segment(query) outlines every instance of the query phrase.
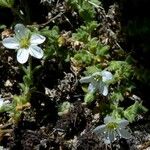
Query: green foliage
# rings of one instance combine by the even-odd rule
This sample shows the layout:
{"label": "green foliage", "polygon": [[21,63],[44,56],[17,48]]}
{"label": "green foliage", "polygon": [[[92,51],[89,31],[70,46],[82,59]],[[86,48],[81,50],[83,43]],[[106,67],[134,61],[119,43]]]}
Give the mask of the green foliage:
{"label": "green foliage", "polygon": [[101,3],[97,0],[66,0],[67,4],[73,8],[74,10],[78,12],[80,16],[85,22],[89,22],[93,20],[95,16],[96,13],[95,8],[96,6],[97,8],[100,4]]}
{"label": "green foliage", "polygon": [[87,49],[93,54],[97,57],[106,56],[108,54],[109,50],[109,46],[107,45],[105,45],[101,44],[97,38],[91,38],[87,44],[86,45]]}
{"label": "green foliage", "polygon": [[20,85],[22,89],[23,95],[28,95],[28,93],[32,92],[30,91],[32,86],[33,86],[33,74],[34,70],[32,70],[32,68],[31,64],[32,66],[31,61],[32,61],[30,57],[29,63],[29,67],[28,65],[26,69],[23,65],[22,68],[25,74],[23,77],[23,83],[20,83]]}
{"label": "green foliage", "polygon": [[[92,22],[88,22],[85,26],[81,26],[77,31],[76,33],[73,33],[73,38],[84,43],[84,45],[81,50],[77,51],[73,58],[77,61],[79,65],[86,68],[87,69],[83,72],[87,76],[99,71],[103,70],[104,68],[109,71],[113,74],[113,80],[109,81],[110,83],[108,84],[112,84],[111,89],[109,92],[110,93],[108,97],[109,104],[107,104],[108,108],[107,107],[108,111],[105,111],[107,116],[107,113],[109,113],[118,118],[126,117],[130,122],[134,120],[137,116],[137,114],[145,110],[141,103],[137,105],[137,103],[134,104],[124,111],[124,108],[119,106],[121,101],[123,101],[128,97],[128,93],[132,93],[132,89],[135,88],[134,84],[135,83],[131,80],[134,79],[136,74],[135,69],[131,64],[134,62],[130,55],[126,57],[126,53],[122,53],[122,55],[118,54],[118,55],[117,59],[113,56],[113,58],[111,58],[110,48],[109,45],[103,45],[94,34],[93,34],[99,25],[98,23],[94,21]],[[85,93],[84,102],[88,104],[89,104],[97,99],[96,93],[94,93],[88,92],[87,87],[82,87]],[[118,60],[118,58],[121,56],[123,55],[127,59],[123,60],[120,58],[122,60]],[[102,66],[104,62],[105,66]],[[103,110],[103,108],[100,109]],[[132,113],[132,115],[129,114]]]}
{"label": "green foliage", "polygon": [[44,28],[39,32],[46,37],[47,37],[47,40],[45,48],[46,49],[45,52],[45,59],[50,58],[51,58],[58,53],[58,48],[59,50],[58,43],[58,39],[60,35],[59,34],[59,28],[56,26],[54,26],[51,30],[47,27]]}
{"label": "green foliage", "polygon": [[71,108],[72,107],[73,107],[71,103],[67,101],[66,101],[62,103],[61,103],[58,110],[58,115],[61,116],[67,114]]}
{"label": "green foliage", "polygon": [[144,112],[145,112],[149,111],[142,105],[143,104],[137,101],[132,105],[130,106],[124,111],[124,116],[130,121],[128,122],[132,122],[135,121],[136,117],[140,114]]}
{"label": "green foliage", "polygon": [[85,76],[91,75],[92,74],[96,72],[100,72],[102,70],[98,67],[100,66],[98,66],[92,65],[94,66],[90,66],[86,67],[86,71],[84,71]]}
{"label": "green foliage", "polygon": [[87,52],[88,51],[82,50],[84,51],[81,51],[74,55],[74,59],[77,60],[78,64],[81,66],[86,66],[91,64],[93,60],[93,55],[92,54]]}
{"label": "green foliage", "polygon": [[91,19],[92,21],[95,15],[95,12],[94,7],[89,4],[88,2],[84,1],[83,1],[82,5],[80,5],[78,6],[78,10],[79,14],[82,18],[83,19],[87,22],[91,21]]}
{"label": "green foliage", "polygon": [[81,27],[77,29],[77,32],[73,34],[73,38],[79,41],[81,41],[85,43],[89,42],[91,39],[92,33],[96,30],[99,25],[96,21],[90,21],[92,22],[88,22],[85,26],[82,25]]}
{"label": "green foliage", "polygon": [[98,65],[100,66],[99,62],[102,61],[103,61],[103,57],[105,57],[109,56],[109,51],[110,47],[107,45],[102,44],[99,40],[99,39],[94,36],[94,33],[99,25],[96,21],[92,21],[87,23],[86,26],[81,26],[79,29],[78,28],[76,33],[73,33],[72,38],[79,41],[83,42],[84,44],[83,48],[78,52],[75,54],[73,58],[77,60],[81,66],[85,66],[84,67],[92,65]]}
{"label": "green foliage", "polygon": [[29,104],[30,96],[28,95],[18,95],[20,96],[14,95],[12,104],[12,108],[9,112],[13,122],[15,123],[19,123],[18,122],[22,113],[24,109],[30,107],[30,102]]}
{"label": "green foliage", "polygon": [[95,94],[91,92],[90,92],[86,94],[84,98],[84,102],[87,104],[89,104],[93,101],[95,100]]}
{"label": "green foliage", "polygon": [[13,7],[15,0],[0,0],[0,7],[5,7],[9,8]]}
{"label": "green foliage", "polygon": [[61,38],[60,32],[58,26],[55,26],[51,29],[50,29],[47,27],[46,27],[41,30],[40,29],[40,34],[44,35],[47,38],[45,46],[45,58],[43,59],[49,59],[54,58],[54,57],[58,59],[58,58],[63,61],[68,61],[72,52],[67,49],[68,48],[63,47],[64,42],[65,42],[63,38]]}
{"label": "green foliage", "polygon": [[[83,24],[77,29],[73,29],[74,33],[70,30],[68,37],[65,39],[62,34],[66,31],[60,31],[58,25],[51,28],[48,26],[40,30],[41,25],[28,25],[32,32],[40,33],[42,35],[46,37],[46,41],[44,45],[44,55],[43,62],[49,59],[55,59],[59,63],[62,61],[69,61],[70,59],[74,61],[76,66],[70,66],[79,72],[83,69],[84,71],[83,73],[87,78],[91,75],[97,72],[102,72],[102,70],[108,71],[113,77],[108,82],[106,81],[107,76],[105,75],[98,78],[95,75],[93,84],[89,84],[92,82],[82,82],[85,84],[82,88],[85,93],[84,100],[83,100],[87,105],[95,101],[97,105],[100,108],[99,111],[102,115],[106,115],[110,114],[116,118],[116,119],[120,118],[125,117],[132,123],[141,112],[146,112],[147,110],[142,104],[137,101],[126,109],[120,106],[120,102],[126,100],[132,93],[132,89],[135,88],[134,83],[132,79],[135,77],[145,83],[149,81],[149,76],[150,72],[142,68],[137,68],[132,65],[133,61],[131,56],[126,56],[127,54],[122,50],[117,50],[109,45],[102,44],[99,38],[98,31],[101,26],[96,20],[96,9],[99,8],[100,4],[99,0],[65,0],[68,7],[65,8],[71,9],[72,12],[77,12],[78,18]],[[7,111],[16,123],[19,119],[21,114],[25,108],[30,106],[30,100],[32,92],[35,90],[34,77],[33,75],[40,66],[33,68],[30,61],[27,67],[23,67],[24,73],[23,79],[23,83],[20,83],[21,92],[20,95],[16,95],[14,96],[12,104],[2,107],[0,111],[2,112]],[[11,8],[17,22],[21,20],[27,24],[32,24],[30,21],[31,18],[30,9],[28,6],[28,2],[24,0],[20,1],[21,9],[18,5],[15,10],[13,8],[15,0],[0,0],[0,7]],[[73,107],[71,103],[67,101],[61,103],[58,107],[58,113],[60,116],[65,114]],[[136,36],[140,33],[145,33],[150,30],[142,28],[140,32],[135,30]],[[85,83],[95,86],[98,90],[93,92],[88,86]],[[104,88],[108,88],[109,92],[105,91],[108,95],[103,94]],[[4,29],[5,25],[0,25],[0,29]],[[76,79],[78,79],[78,73],[76,73]],[[80,43],[75,46],[75,42]],[[21,15],[20,10],[24,11]],[[132,32],[128,34],[132,36]],[[100,81],[98,84],[98,80]]]}
{"label": "green foliage", "polygon": [[99,43],[97,49],[96,54],[99,56],[104,56],[108,54],[109,50],[109,46],[108,45],[104,46],[103,45]]}
{"label": "green foliage", "polygon": [[[9,113],[10,113],[11,116],[14,122],[17,123],[20,118],[20,116],[22,113],[24,108],[28,107],[29,105],[30,107],[30,100],[31,94],[35,89],[33,83],[33,76],[34,68],[32,71],[31,60],[30,58],[29,63],[29,67],[28,65],[26,69],[23,65],[22,68],[25,73],[25,75],[23,77],[23,83],[21,83],[19,84],[22,90],[20,95],[15,95],[13,98],[12,106],[11,106],[12,108]],[[37,69],[36,67],[35,70]]]}
{"label": "green foliage", "polygon": [[[122,101],[127,97],[126,93],[131,93],[133,88],[135,88],[134,84],[132,80],[135,76],[134,67],[130,64],[134,62],[129,60],[129,56],[131,60],[132,58],[129,55],[126,60],[122,61],[118,60],[115,60],[115,58],[110,59],[111,57],[109,52],[110,48],[108,45],[105,45],[101,44],[99,40],[93,34],[99,25],[95,22],[90,22],[85,25],[86,26],[81,26],[77,31],[77,32],[73,34],[73,38],[84,43],[84,47],[79,51],[75,54],[73,58],[83,67],[87,67],[84,73],[87,76],[92,74],[103,69],[102,63],[107,61],[105,69],[108,70],[113,73],[113,80],[110,81],[110,83],[115,85],[116,86],[112,86],[112,89],[108,98],[109,102],[109,108],[107,108],[113,112],[111,114],[117,118],[126,117],[130,122],[134,120],[137,116],[138,112],[140,114],[139,109],[141,112],[146,110],[144,108],[141,103],[140,105],[136,103],[124,111],[124,108],[119,106],[120,102],[121,101]],[[82,87],[86,94],[85,93],[84,102],[88,104],[89,104],[93,101],[96,100],[96,93],[92,93],[87,91],[87,87]],[[129,114],[132,113],[132,115]],[[122,54],[125,55],[127,54]]]}
{"label": "green foliage", "polygon": [[113,91],[110,96],[110,98],[114,103],[117,102],[118,104],[119,101],[123,101],[124,99],[124,97],[121,91],[119,90],[115,91]]}
{"label": "green foliage", "polygon": [[133,69],[131,65],[125,61],[111,61],[109,64],[108,70],[113,71],[111,72],[115,72],[114,76],[114,80],[117,81],[125,80],[129,80],[130,78],[133,74]]}

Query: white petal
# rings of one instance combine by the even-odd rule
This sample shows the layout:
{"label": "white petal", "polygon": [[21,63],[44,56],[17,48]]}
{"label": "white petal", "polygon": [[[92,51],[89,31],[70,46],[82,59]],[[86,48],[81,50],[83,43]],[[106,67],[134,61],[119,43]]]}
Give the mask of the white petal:
{"label": "white petal", "polygon": [[108,85],[107,85],[102,82],[99,84],[99,91],[103,96],[107,96],[108,94]]}
{"label": "white petal", "polygon": [[114,122],[114,118],[110,116],[106,116],[104,119],[104,123],[106,124],[112,122]]}
{"label": "white petal", "polygon": [[125,128],[129,123],[129,121],[124,119],[122,119],[119,123],[119,127],[121,128]]}
{"label": "white petal", "polygon": [[104,138],[104,140],[103,138],[104,142],[106,145],[111,144],[111,141],[108,139]]}
{"label": "white petal", "polygon": [[83,77],[79,80],[81,84],[82,83],[87,83],[91,82],[91,76],[86,76],[88,77]]}
{"label": "white petal", "polygon": [[42,49],[39,47],[35,45],[31,45],[29,48],[30,52],[29,50],[30,55],[36,58],[41,59],[42,58],[44,54]]}
{"label": "white petal", "polygon": [[14,29],[16,36],[16,37],[18,40],[29,35],[29,29],[28,29],[22,24],[16,24]]}
{"label": "white petal", "polygon": [[122,138],[129,139],[131,136],[130,132],[126,129],[124,128],[122,129],[119,130],[119,131]]}
{"label": "white petal", "polygon": [[88,87],[88,91],[90,92],[94,92],[96,90],[94,85],[90,83]]}
{"label": "white petal", "polygon": [[101,126],[97,126],[93,131],[95,134],[99,135],[103,135],[104,134],[106,125],[99,125]]}
{"label": "white petal", "polygon": [[10,37],[3,39],[2,43],[6,48],[11,49],[18,49],[19,47],[19,43],[16,38]]}
{"label": "white petal", "polygon": [[44,36],[37,34],[33,34],[32,36],[31,34],[30,43],[32,44],[39,45],[37,44],[42,44],[46,39]]}
{"label": "white petal", "polygon": [[9,104],[11,102],[9,100],[5,100],[4,103],[5,104]]}
{"label": "white petal", "polygon": [[111,143],[115,141],[116,139],[116,134],[117,136],[116,131],[110,131],[112,132],[108,132],[108,136]]}
{"label": "white petal", "polygon": [[111,72],[103,70],[101,73],[102,77],[102,81],[104,82],[108,80],[111,80],[113,76]]}
{"label": "white petal", "polygon": [[4,102],[2,98],[0,98],[0,109],[2,107]]}
{"label": "white petal", "polygon": [[107,96],[108,94],[108,86],[106,84],[103,88],[102,94],[103,96]]}
{"label": "white petal", "polygon": [[29,55],[29,50],[27,49],[19,49],[17,53],[17,61],[22,64],[26,63],[28,59]]}

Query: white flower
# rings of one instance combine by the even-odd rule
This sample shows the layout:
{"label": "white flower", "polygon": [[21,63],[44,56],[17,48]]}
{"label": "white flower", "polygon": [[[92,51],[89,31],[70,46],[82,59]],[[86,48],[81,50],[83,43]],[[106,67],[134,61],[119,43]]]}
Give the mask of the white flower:
{"label": "white flower", "polygon": [[0,108],[4,107],[3,106],[8,104],[9,103],[11,102],[8,100],[4,101],[4,99],[0,97]]}
{"label": "white flower", "polygon": [[110,116],[106,116],[104,119],[104,122],[105,124],[99,126],[94,129],[93,132],[98,135],[100,135],[104,138],[104,142],[107,144],[109,144],[115,141],[118,137],[121,138],[129,139],[131,136],[131,135],[128,128],[127,129],[127,125],[130,123],[128,121],[124,119],[118,120],[117,120]]}
{"label": "white flower", "polygon": [[2,107],[4,102],[2,98],[0,96],[0,109]]}
{"label": "white flower", "polygon": [[90,76],[84,77],[80,79],[80,82],[83,83],[90,83],[88,87],[88,89],[90,92],[94,92],[98,90],[102,95],[107,96],[108,92],[108,84],[107,82],[112,79],[113,76],[112,76],[111,72],[103,70],[102,72],[98,72],[94,73]]}
{"label": "white flower", "polygon": [[42,44],[45,40],[46,38],[44,36],[37,34],[30,34],[30,30],[26,28],[25,27],[23,24],[16,24],[14,31],[15,31],[15,35],[14,37],[10,37],[3,39],[2,43],[6,48],[11,49],[16,49],[17,51],[17,58],[18,62],[22,64],[26,63],[30,55],[36,58],[41,59],[43,56],[43,50],[38,46],[36,45]]}

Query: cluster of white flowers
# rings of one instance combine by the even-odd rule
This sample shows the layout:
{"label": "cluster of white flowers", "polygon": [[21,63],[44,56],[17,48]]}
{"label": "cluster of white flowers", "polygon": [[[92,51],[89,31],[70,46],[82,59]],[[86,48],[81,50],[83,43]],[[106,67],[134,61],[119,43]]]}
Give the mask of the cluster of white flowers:
{"label": "cluster of white flowers", "polygon": [[107,96],[108,92],[108,88],[109,86],[107,82],[112,79],[113,76],[112,76],[111,72],[104,70],[100,72],[96,72],[91,75],[92,76],[82,77],[80,80],[80,82],[83,83],[89,83],[88,90],[90,92],[94,92],[99,91],[102,95]]}
{"label": "cluster of white flowers", "polygon": [[38,46],[37,45],[41,44],[47,39],[43,36],[38,34],[31,34],[30,30],[26,28],[23,24],[16,24],[15,29],[14,28],[15,33],[14,37],[10,37],[6,38],[3,39],[2,43],[6,48],[11,49],[16,49],[17,51],[17,58],[18,62],[22,64],[26,63],[30,55],[36,58],[41,59],[43,56],[43,50]]}
{"label": "cluster of white flowers", "polygon": [[99,136],[103,137],[105,144],[110,144],[116,140],[118,138],[123,138],[128,139],[132,136],[131,135],[128,128],[127,127],[127,126],[129,123],[130,122],[124,119],[122,119],[118,120],[110,116],[106,116],[104,119],[104,124],[97,127],[92,131]]}

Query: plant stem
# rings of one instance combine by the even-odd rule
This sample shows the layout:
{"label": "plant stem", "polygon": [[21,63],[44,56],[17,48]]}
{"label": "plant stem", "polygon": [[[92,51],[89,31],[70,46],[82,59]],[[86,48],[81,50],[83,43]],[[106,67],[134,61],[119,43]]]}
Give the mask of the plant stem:
{"label": "plant stem", "polygon": [[32,66],[32,59],[33,58],[29,57],[29,67],[28,65],[29,73],[30,82],[29,89],[32,84],[33,86],[33,79]]}
{"label": "plant stem", "polygon": [[11,6],[11,10],[15,17],[19,17],[22,21],[24,20],[23,16],[18,12],[18,10],[12,7]]}

